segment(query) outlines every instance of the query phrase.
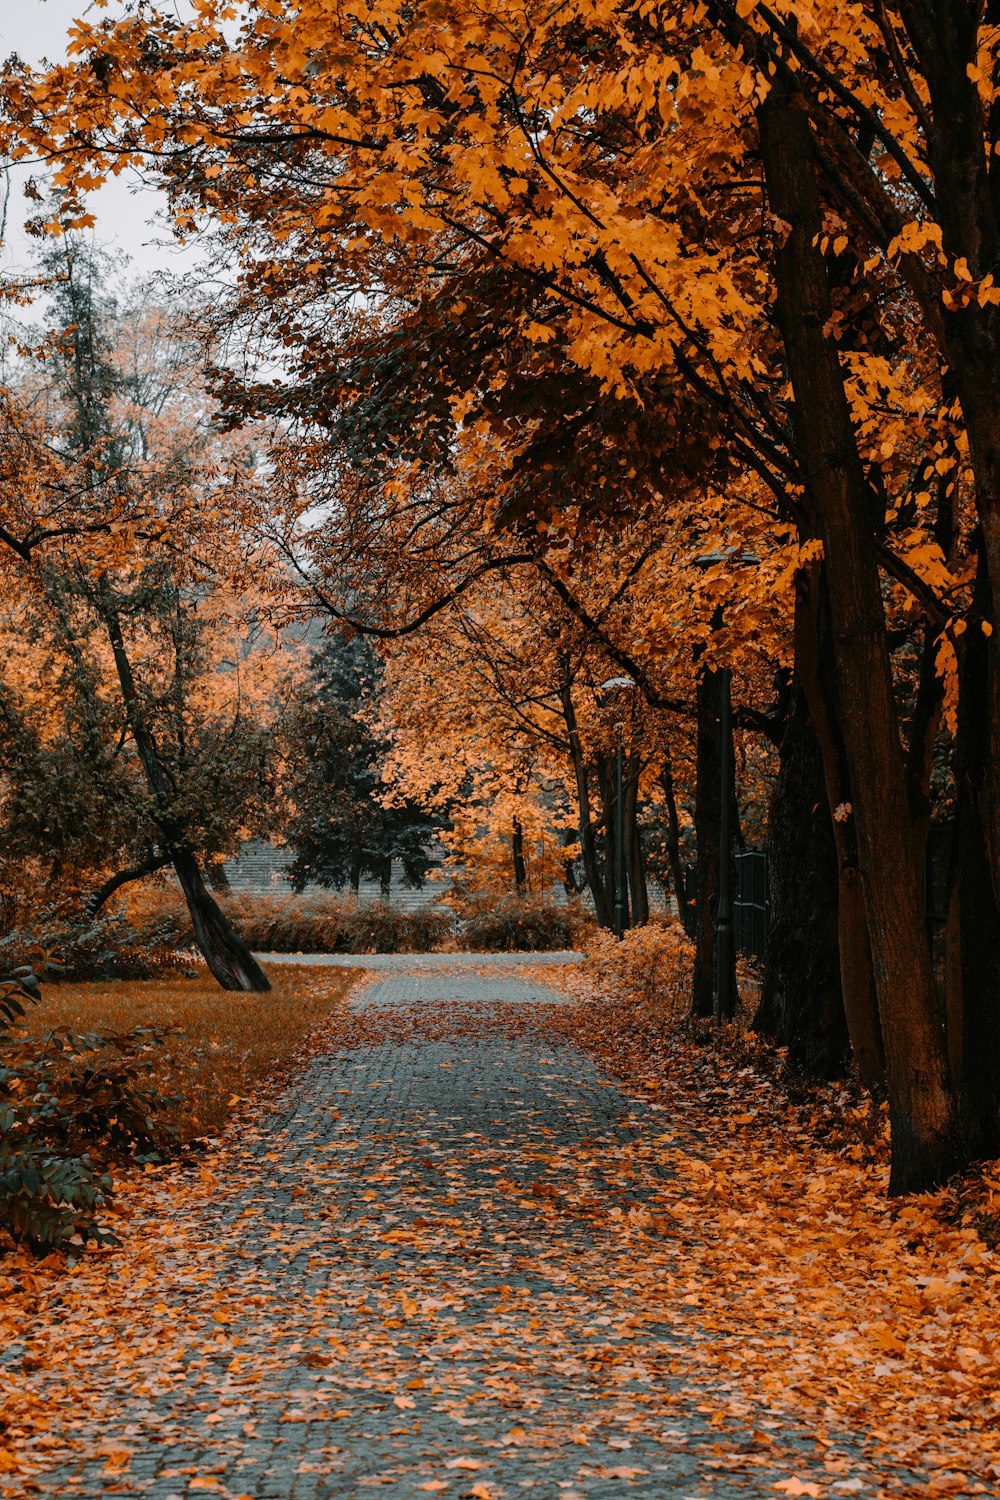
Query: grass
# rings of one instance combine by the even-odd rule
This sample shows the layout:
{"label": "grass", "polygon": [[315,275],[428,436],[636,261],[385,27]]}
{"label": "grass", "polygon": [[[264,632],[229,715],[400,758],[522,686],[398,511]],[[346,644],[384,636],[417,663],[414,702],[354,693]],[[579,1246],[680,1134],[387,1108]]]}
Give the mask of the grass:
{"label": "grass", "polygon": [[210,976],[174,977],[145,981],[104,981],[63,984],[46,989],[41,1005],[31,1008],[26,1021],[35,1035],[61,1025],[83,1031],[124,1032],[142,1026],[169,1030],[162,1047],[155,1050],[152,1082],[163,1094],[183,1096],[184,1102],[169,1113],[184,1140],[217,1136],[235,1110],[277,1085],[307,1049],[308,1037],[339,1005],[359,970],[285,965],[270,972],[273,989],[265,995],[223,992]]}

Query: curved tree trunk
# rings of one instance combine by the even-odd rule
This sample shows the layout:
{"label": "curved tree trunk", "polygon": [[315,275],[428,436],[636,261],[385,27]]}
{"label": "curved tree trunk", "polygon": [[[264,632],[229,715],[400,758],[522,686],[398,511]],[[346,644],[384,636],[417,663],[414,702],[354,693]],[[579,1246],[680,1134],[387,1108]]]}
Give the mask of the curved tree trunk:
{"label": "curved tree trunk", "polygon": [[190,850],[175,850],[172,862],[183,891],[191,918],[197,944],[213,975],[225,990],[263,992],[270,989],[270,983],[242,937],[231,925],[210,893],[201,875],[196,858]]}
{"label": "curved tree trunk", "polygon": [[88,916],[95,917],[116,891],[161,869],[172,863],[170,854],[155,854],[138,865],[118,872],[107,880],[87,899],[84,909]]}
{"label": "curved tree trunk", "polygon": [[262,992],[270,990],[270,983],[242,938],[229,923],[206,887],[192,851],[179,845],[167,834],[174,824],[170,783],[161,761],[156,741],[146,722],[126,647],[120,619],[109,593],[105,588],[101,600],[104,620],[115,661],[126,710],[147,784],[157,810],[160,829],[187,903],[197,944],[214,976],[224,989]]}

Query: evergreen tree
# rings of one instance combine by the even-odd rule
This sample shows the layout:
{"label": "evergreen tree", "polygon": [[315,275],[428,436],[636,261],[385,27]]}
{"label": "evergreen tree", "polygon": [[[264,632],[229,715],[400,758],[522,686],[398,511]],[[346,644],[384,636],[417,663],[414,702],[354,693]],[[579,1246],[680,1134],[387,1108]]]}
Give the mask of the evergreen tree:
{"label": "evergreen tree", "polygon": [[388,895],[394,861],[400,865],[406,885],[422,886],[431,860],[430,845],[436,823],[432,816],[412,802],[386,805],[382,766],[387,743],[367,724],[362,708],[379,695],[382,664],[369,642],[362,638],[329,637],[315,655],[306,691],[291,714],[288,735],[292,776],[290,791],[294,808],[286,833],[295,857],[290,871],[293,884],[300,891],[308,882],[335,888],[351,885],[355,890],[364,875],[380,881],[384,897]]}

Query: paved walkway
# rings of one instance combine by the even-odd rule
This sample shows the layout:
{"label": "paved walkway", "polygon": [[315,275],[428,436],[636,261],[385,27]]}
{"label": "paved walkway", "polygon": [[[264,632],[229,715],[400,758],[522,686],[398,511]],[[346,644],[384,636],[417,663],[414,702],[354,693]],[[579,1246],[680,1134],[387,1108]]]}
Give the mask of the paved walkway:
{"label": "paved walkway", "polygon": [[[68,1297],[63,1349],[51,1351],[37,1377],[40,1395],[84,1369],[103,1410],[99,1425],[83,1425],[89,1455],[53,1470],[40,1450],[34,1493],[93,1497],[114,1494],[161,1500],[204,1493],[261,1500],[322,1500],[379,1493],[416,1500],[427,1493],[484,1500],[532,1494],[556,1500],[764,1496],[816,1452],[804,1435],[779,1437],[766,1412],[749,1413],[745,1430],[732,1431],[690,1378],[705,1331],[669,1226],[649,1220],[669,1133],[655,1105],[629,1098],[576,1051],[523,1028],[555,994],[516,963],[461,977],[462,954],[445,977],[412,960],[357,991],[348,1044],[312,1061],[259,1139],[234,1143],[214,1164],[199,1193],[163,1187],[154,1218],[127,1228],[113,1316],[101,1320]],[[127,1247],[156,1232],[146,1261]]]}
{"label": "paved walkway", "polygon": [[443,970],[447,972],[485,969],[505,971],[513,967],[525,966],[578,964],[583,962],[583,955],[570,949],[550,952],[478,953],[474,952],[402,954],[297,954],[259,953],[254,956],[266,964],[324,965],[407,972],[417,969]]}

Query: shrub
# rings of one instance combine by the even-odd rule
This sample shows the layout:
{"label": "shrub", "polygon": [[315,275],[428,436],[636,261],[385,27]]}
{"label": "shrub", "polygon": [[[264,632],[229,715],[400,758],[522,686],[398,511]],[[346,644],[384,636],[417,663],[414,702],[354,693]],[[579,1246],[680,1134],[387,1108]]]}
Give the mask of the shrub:
{"label": "shrub", "polygon": [[15,1236],[39,1248],[91,1241],[110,1243],[114,1237],[99,1219],[109,1202],[113,1185],[111,1167],[128,1162],[161,1160],[175,1144],[175,1132],[156,1118],[160,1109],[179,1102],[159,1095],[148,1083],[153,1050],[163,1037],[144,1027],[123,1035],[82,1034],[61,1026],[40,1037],[23,1034],[18,1028],[26,1015],[26,1003],[37,999],[38,984],[31,972],[23,971],[0,983],[0,1224]]}
{"label": "shrub", "polygon": [[690,1007],[695,946],[679,922],[654,922],[628,929],[620,941],[605,930],[595,934],[586,949],[590,970],[596,987],[603,996],[621,1001],[634,1001],[655,1009],[670,1019],[678,1019],[687,1014]]}
{"label": "shrub", "polygon": [[91,982],[48,987],[31,1023],[36,1031],[66,1026],[78,1031],[132,1033],[138,1028],[152,1028],[165,1039],[153,1053],[150,1081],[163,1096],[184,1096],[166,1117],[177,1127],[182,1144],[220,1135],[235,1110],[253,1098],[271,1095],[275,1074],[282,1078],[298,1062],[307,1036],[336,1009],[358,975],[355,969],[281,964],[269,972],[273,988],[265,993],[225,992],[203,965],[195,975],[174,975],[143,983]]}
{"label": "shrub", "polygon": [[[407,911],[382,901],[362,903],[332,893],[312,896],[229,895],[219,898],[223,910],[255,952],[359,954],[363,953],[432,952],[458,945],[472,951],[548,951],[582,946],[594,929],[593,917],[579,903],[558,904],[546,896],[502,897],[490,906],[483,898],[465,905],[452,900]],[[130,894],[128,909],[133,922],[140,912],[146,933],[161,924],[181,947],[194,943],[184,905],[170,892],[161,892],[155,902],[146,894],[137,902]]]}
{"label": "shrub", "polygon": [[[224,897],[219,904],[254,951],[284,953],[351,953],[431,951],[450,940],[453,920],[448,912],[431,906],[407,912],[384,902],[361,903],[335,896],[281,897],[240,895]],[[189,928],[186,940],[192,940]]]}
{"label": "shrub", "polygon": [[545,951],[562,950],[573,947],[577,941],[582,921],[580,911],[573,905],[559,905],[547,897],[526,895],[521,897],[505,896],[491,905],[482,905],[466,913],[461,926],[461,946],[474,951]]}
{"label": "shrub", "polygon": [[93,917],[64,913],[51,906],[36,917],[30,929],[19,928],[0,939],[0,973],[26,967],[41,968],[49,980],[125,979],[134,980],[154,978],[184,969],[190,961],[179,949],[193,943],[193,938],[176,917],[166,914],[136,926],[131,924],[122,910]]}
{"label": "shrub", "polygon": [[428,952],[440,947],[452,932],[452,917],[440,909],[428,908],[407,912],[380,901],[351,906],[345,917],[345,932],[346,946],[341,951],[348,953],[365,953]]}

